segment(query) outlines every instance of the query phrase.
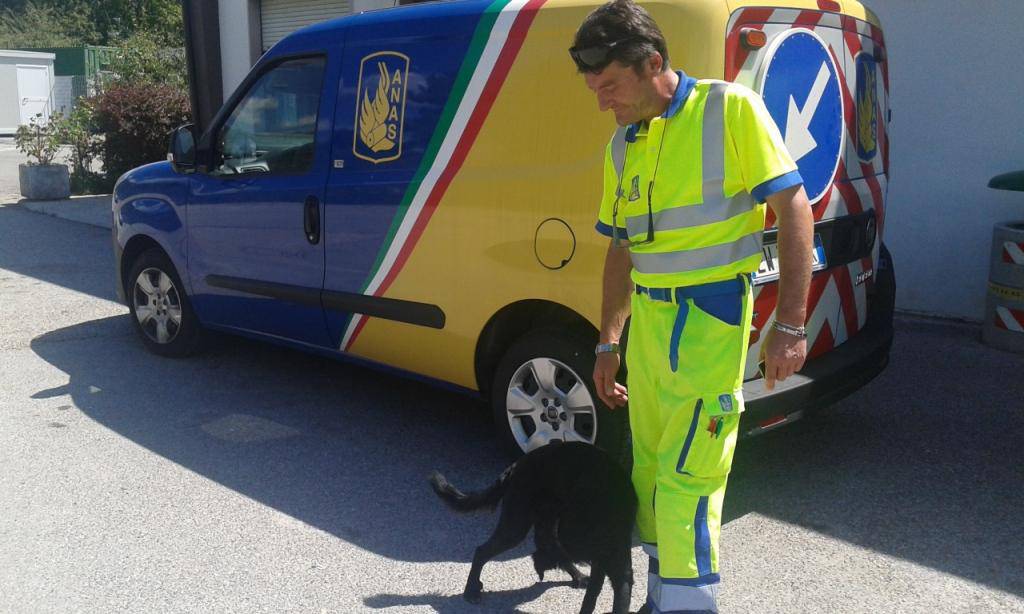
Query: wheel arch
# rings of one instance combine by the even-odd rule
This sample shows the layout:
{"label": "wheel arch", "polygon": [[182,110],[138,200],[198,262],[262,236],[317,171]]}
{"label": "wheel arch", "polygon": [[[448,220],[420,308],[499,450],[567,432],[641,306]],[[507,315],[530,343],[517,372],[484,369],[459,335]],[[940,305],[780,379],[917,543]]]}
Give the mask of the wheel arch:
{"label": "wheel arch", "polygon": [[[121,256],[119,276],[121,286],[125,293],[126,297],[130,296],[128,285],[128,276],[136,259],[141,254],[151,248],[156,248],[160,250],[170,259],[170,256],[167,251],[160,243],[150,236],[143,234],[137,234],[129,239],[125,245]],[[180,271],[178,274],[179,278],[181,277]]]}
{"label": "wheel arch", "polygon": [[478,339],[475,354],[475,372],[478,388],[485,399],[489,397],[494,376],[503,355],[515,341],[531,331],[547,328],[557,328],[596,344],[600,332],[590,321],[574,310],[556,302],[538,299],[529,299],[515,302],[505,306],[493,315],[485,326]]}

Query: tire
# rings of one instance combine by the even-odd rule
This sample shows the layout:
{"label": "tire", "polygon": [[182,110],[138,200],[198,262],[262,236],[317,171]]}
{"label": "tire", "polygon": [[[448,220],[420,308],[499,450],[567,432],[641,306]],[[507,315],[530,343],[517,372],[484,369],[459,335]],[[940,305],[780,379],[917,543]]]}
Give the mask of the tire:
{"label": "tire", "polygon": [[171,261],[163,251],[157,248],[151,248],[141,253],[133,263],[126,282],[126,297],[134,326],[148,350],[162,356],[178,358],[193,354],[200,348],[203,332],[179,277]]}
{"label": "tire", "polygon": [[594,390],[592,379],[595,358],[592,344],[556,329],[544,329],[529,333],[512,344],[499,364],[492,387],[491,402],[495,427],[506,449],[516,457],[553,440],[585,441],[606,451],[621,462],[628,456],[628,413],[626,408],[611,410],[601,402]]}

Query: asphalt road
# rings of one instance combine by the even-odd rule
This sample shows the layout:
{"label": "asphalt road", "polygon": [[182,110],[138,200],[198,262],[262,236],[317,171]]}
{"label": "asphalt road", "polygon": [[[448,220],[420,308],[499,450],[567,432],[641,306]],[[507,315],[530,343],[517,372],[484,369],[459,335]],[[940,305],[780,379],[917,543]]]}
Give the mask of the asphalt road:
{"label": "asphalt road", "polygon": [[[107,231],[6,206],[0,217],[0,612],[510,612],[577,612],[582,595],[561,574],[537,585],[524,546],[484,569],[485,602],[471,607],[460,598],[473,548],[488,535],[496,519],[488,514],[454,517],[434,497],[423,478],[435,467],[466,487],[488,484],[506,464],[474,400],[370,370],[243,340],[223,338],[203,356],[178,362],[149,355],[134,336],[124,307],[113,301],[111,244]],[[982,346],[977,327],[900,318],[891,366],[871,385],[821,415],[740,444],[726,501],[720,605],[723,613],[1024,612],[1024,358]],[[645,565],[637,548],[633,609],[642,602]],[[606,589],[598,611],[608,611],[610,594]]]}

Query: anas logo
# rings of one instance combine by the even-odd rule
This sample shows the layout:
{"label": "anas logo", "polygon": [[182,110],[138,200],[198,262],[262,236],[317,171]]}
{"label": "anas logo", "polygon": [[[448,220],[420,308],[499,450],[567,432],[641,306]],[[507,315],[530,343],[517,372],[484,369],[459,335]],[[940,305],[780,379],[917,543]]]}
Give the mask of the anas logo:
{"label": "anas logo", "polygon": [[628,201],[630,202],[638,200],[640,198],[639,187],[639,175],[632,177],[630,193],[628,197]]}
{"label": "anas logo", "polygon": [[353,152],[358,157],[377,164],[398,159],[401,155],[405,105],[407,89],[409,58],[401,53],[387,51],[374,53],[363,58],[360,67]]}
{"label": "anas logo", "polygon": [[857,144],[858,156],[862,161],[868,162],[874,159],[877,152],[878,118],[879,113],[877,65],[873,57],[865,52],[857,56],[856,65],[857,80],[856,97]]}

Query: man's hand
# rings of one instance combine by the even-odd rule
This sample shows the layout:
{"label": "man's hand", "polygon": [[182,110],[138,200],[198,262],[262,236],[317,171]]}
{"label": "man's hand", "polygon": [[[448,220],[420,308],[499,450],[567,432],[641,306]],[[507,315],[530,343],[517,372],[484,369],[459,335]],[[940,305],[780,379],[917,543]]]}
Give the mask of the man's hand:
{"label": "man's hand", "polygon": [[597,355],[593,377],[596,391],[601,400],[611,409],[626,405],[628,399],[626,387],[615,380],[620,366],[620,358],[617,352],[602,352]]}
{"label": "man's hand", "polygon": [[769,391],[773,390],[776,381],[783,381],[801,369],[806,359],[807,349],[807,340],[772,329],[768,331],[766,341],[762,344],[761,357],[765,364],[764,374],[766,387]]}
{"label": "man's hand", "polygon": [[[779,322],[797,327],[803,326],[806,320],[806,306],[811,275],[814,218],[803,186],[796,186],[768,196],[766,201],[778,218],[778,242],[780,274],[776,318]],[[770,328],[762,346],[761,355],[765,363],[765,382],[767,390],[773,390],[776,381],[783,381],[803,366],[807,352],[807,340]]]}

